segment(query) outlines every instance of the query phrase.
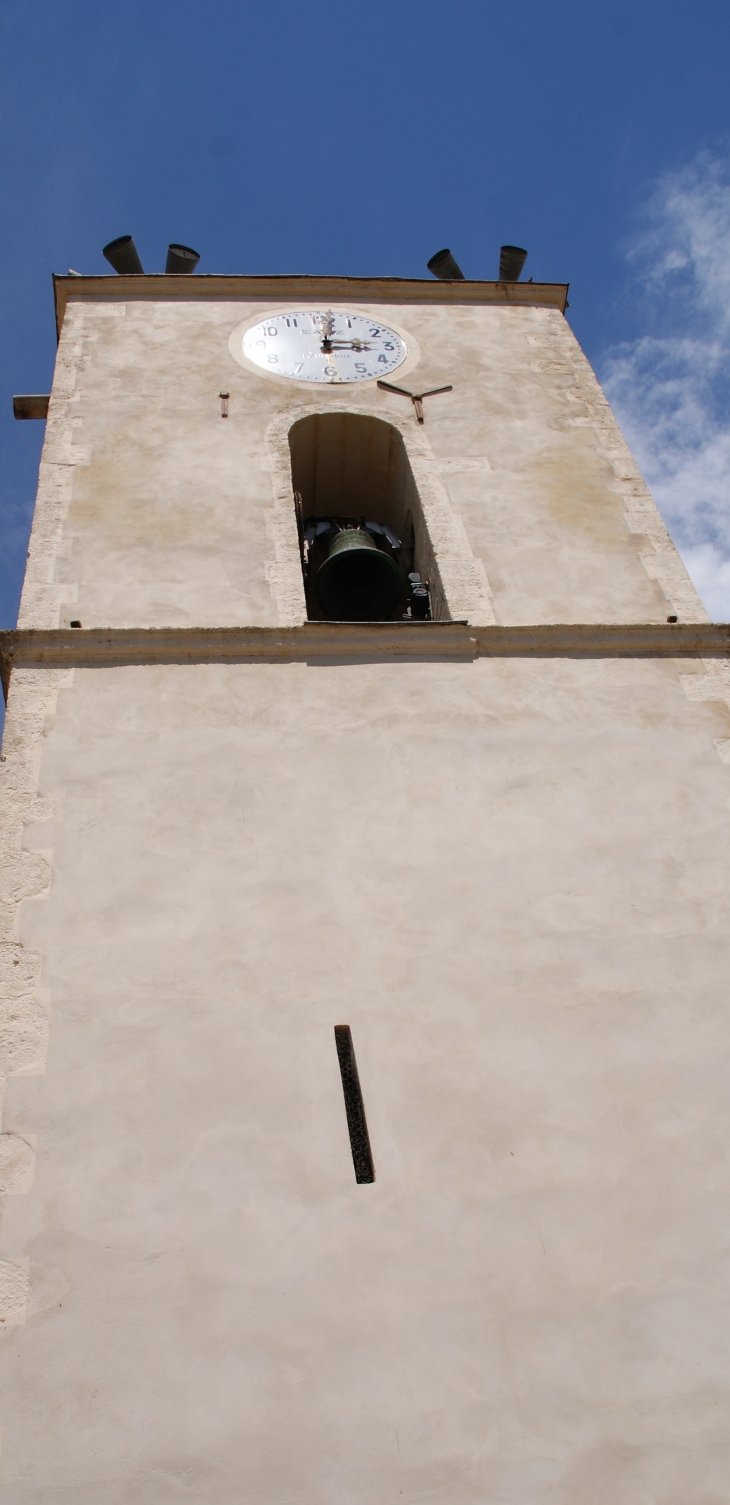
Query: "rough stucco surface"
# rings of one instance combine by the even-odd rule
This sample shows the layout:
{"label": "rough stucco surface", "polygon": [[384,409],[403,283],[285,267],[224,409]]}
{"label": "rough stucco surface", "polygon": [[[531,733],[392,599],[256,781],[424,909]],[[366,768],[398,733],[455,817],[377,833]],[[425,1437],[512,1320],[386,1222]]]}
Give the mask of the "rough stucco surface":
{"label": "rough stucco surface", "polygon": [[[730,1457],[727,1305],[730,1096],[730,869],[730,675],[720,661],[484,659],[469,663],[246,664],[13,671],[3,751],[0,1066],[7,1079],[0,1150],[0,1395],[0,1505],[187,1505],[447,1499],[467,1505],[725,1505]],[[128,305],[126,312],[73,307],[64,326],[23,609],[25,624],[273,622],[296,607],[277,443],[297,393],[235,367],[225,345],[242,306]],[[705,617],[566,324],[545,309],[406,309],[423,354],[407,385],[456,384],[413,442],[448,542],[469,600],[501,621],[646,620]],[[355,1185],[332,1030],[351,1025],[375,1161],[375,1185]],[[366,390],[356,402],[389,417],[397,399]],[[231,390],[231,419],[220,420],[218,390]]]}
{"label": "rough stucco surface", "polygon": [[[85,626],[288,624],[301,618],[293,508],[287,530],[281,416],[350,404],[394,422],[412,443],[456,578],[454,613],[481,622],[665,620],[668,604],[686,620],[707,619],[587,363],[561,313],[544,308],[372,305],[416,337],[422,357],[405,384],[415,391],[453,381],[455,391],[428,400],[423,430],[406,400],[367,384],[320,389],[258,377],[234,361],[227,345],[232,329],[258,310],[251,304],[190,302],[69,305],[62,330],[20,626],[51,627],[79,618]],[[219,391],[230,391],[229,418],[221,419]],[[273,454],[266,433],[276,432]]]}
{"label": "rough stucco surface", "polygon": [[[81,670],[61,693],[41,778],[56,820],[29,829],[26,848],[54,847],[50,896],[22,909],[22,945],[42,954],[53,1019],[46,1075],[9,1081],[5,1127],[39,1136],[33,1192],[7,1200],[1,1253],[29,1265],[31,1292],[25,1326],[8,1334],[0,1363],[5,1433],[2,1505],[73,1498],[86,1505],[102,1500],[413,1499],[705,1502],[724,1498],[730,1366],[723,1315],[727,1282],[730,1102],[728,775],[712,744],[729,726],[724,708],[688,702],[673,664],[481,662],[471,665],[255,666]],[[352,1026],[377,1167],[374,1187],[354,1184],[332,1029],[341,1021]]]}

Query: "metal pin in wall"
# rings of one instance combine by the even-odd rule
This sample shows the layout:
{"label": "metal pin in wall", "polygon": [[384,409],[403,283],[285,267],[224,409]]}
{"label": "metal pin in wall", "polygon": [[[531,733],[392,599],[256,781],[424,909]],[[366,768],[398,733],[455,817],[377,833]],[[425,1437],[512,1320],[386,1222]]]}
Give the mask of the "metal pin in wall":
{"label": "metal pin in wall", "polygon": [[356,1182],[362,1184],[375,1182],[375,1174],[362,1095],[350,1027],[346,1025],[334,1026],[335,1038],[343,1089],[347,1121]]}
{"label": "metal pin in wall", "polygon": [[226,418],[228,417],[229,407],[229,392],[220,392],[221,410],[221,417]]}

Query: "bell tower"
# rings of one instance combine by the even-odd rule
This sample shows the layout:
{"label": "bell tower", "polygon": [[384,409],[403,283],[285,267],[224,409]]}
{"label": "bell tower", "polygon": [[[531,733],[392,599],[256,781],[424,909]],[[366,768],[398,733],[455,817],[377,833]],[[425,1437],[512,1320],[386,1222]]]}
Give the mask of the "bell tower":
{"label": "bell tower", "polygon": [[56,278],[59,343],[19,625],[1,638],[8,703],[2,765],[3,1205],[0,1257],[0,1505],[200,1505],[529,1501],[531,1505],[721,1500],[728,1479],[720,1417],[730,1384],[727,1344],[719,1339],[727,1274],[729,1018],[730,629],[709,622],[565,316],[565,285],[442,280],[189,276],[182,246],[170,274]]}

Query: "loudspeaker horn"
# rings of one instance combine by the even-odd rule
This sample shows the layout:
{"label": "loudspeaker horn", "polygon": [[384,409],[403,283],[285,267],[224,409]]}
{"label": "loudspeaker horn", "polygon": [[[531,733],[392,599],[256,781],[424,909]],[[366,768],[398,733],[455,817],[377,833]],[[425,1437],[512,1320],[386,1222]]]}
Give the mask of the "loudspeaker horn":
{"label": "loudspeaker horn", "polygon": [[528,253],[524,248],[510,245],[503,245],[500,249],[499,274],[498,281],[503,282],[515,282],[519,281]]}
{"label": "loudspeaker horn", "polygon": [[200,255],[195,250],[181,244],[171,243],[168,248],[165,270],[166,274],[190,274],[194,272],[200,259]]}
{"label": "loudspeaker horn", "polygon": [[438,280],[465,280],[464,275],[449,249],[443,249],[435,254],[427,263],[427,268]]}
{"label": "loudspeaker horn", "polygon": [[103,248],[102,253],[119,275],[143,275],[143,268],[133,240],[132,235],[124,235],[113,240]]}

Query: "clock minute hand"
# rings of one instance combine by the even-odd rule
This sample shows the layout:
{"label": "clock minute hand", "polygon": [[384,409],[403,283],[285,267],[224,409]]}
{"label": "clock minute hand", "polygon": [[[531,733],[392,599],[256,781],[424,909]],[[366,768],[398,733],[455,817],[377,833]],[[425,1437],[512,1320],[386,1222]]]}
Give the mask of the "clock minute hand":
{"label": "clock minute hand", "polygon": [[334,330],[334,316],[331,310],[321,317],[321,338],[320,345],[321,351],[326,353],[332,349],[332,337]]}

